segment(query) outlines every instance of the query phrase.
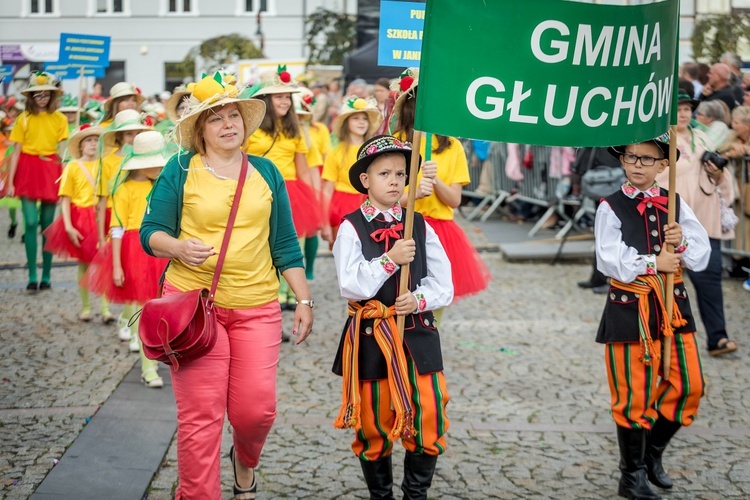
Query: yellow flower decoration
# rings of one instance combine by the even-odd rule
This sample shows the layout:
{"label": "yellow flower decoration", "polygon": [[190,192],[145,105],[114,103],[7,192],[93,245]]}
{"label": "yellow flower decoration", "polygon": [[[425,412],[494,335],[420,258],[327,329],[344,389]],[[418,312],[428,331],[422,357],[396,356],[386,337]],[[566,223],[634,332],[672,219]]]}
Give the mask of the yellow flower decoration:
{"label": "yellow flower decoration", "polygon": [[359,98],[357,98],[352,104],[352,108],[358,110],[363,110],[367,107],[367,103],[365,99]]}
{"label": "yellow flower decoration", "polygon": [[229,84],[224,87],[225,94],[226,93],[229,97],[234,98],[239,94],[239,90],[238,89],[235,85]]}
{"label": "yellow flower decoration", "polygon": [[224,94],[224,87],[217,81],[210,77],[206,77],[196,83],[193,89],[193,96],[201,102],[206,100],[218,94]]}
{"label": "yellow flower decoration", "polygon": [[37,84],[40,85],[44,85],[47,83],[47,79],[46,75],[41,75],[37,76]]}

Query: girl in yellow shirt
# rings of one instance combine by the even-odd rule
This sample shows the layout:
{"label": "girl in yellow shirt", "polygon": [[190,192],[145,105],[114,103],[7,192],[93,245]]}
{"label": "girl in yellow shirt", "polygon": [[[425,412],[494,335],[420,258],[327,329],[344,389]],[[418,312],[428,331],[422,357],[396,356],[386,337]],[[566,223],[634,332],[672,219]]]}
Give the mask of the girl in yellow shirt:
{"label": "girl in yellow shirt", "polygon": [[[489,270],[464,232],[454,221],[454,209],[460,205],[462,186],[470,182],[467,159],[461,143],[452,137],[434,135],[430,146],[433,160],[423,163],[415,186],[419,186],[415,210],[421,213],[437,234],[450,260],[454,289],[454,301],[463,297],[477,293],[487,288],[491,277]],[[413,141],[415,109],[418,81],[418,69],[412,68],[405,71],[394,84],[401,93],[397,99],[394,108],[394,113],[397,118],[397,129],[393,135],[402,140]],[[424,159],[426,143],[422,141],[420,153]],[[436,316],[442,316],[442,310]]]}
{"label": "girl in yellow shirt", "polygon": [[141,93],[140,89],[133,84],[125,82],[119,82],[110,89],[110,97],[103,103],[104,114],[98,124],[101,128],[106,129],[112,124],[117,114],[125,110],[133,110],[140,111],[142,103],[146,100]]}
{"label": "girl in yellow shirt", "polygon": [[[68,144],[68,151],[72,159],[64,169],[59,190],[61,201],[61,215],[43,232],[47,239],[45,250],[64,258],[73,258],[78,260],[78,279],[82,278],[97,252],[95,197],[95,183],[94,178],[97,160],[97,144],[102,131],[99,127],[95,127],[85,124],[75,131]],[[92,319],[88,290],[79,285],[82,308],[79,319],[86,322]],[[114,318],[110,312],[106,299],[101,297],[101,311],[102,321],[106,324],[113,322]]]}
{"label": "girl in yellow shirt", "polygon": [[[145,302],[157,296],[159,280],[169,260],[150,256],[142,249],[139,239],[139,231],[147,206],[147,197],[154,181],[166,162],[165,152],[166,146],[163,136],[157,130],[140,133],[135,139],[131,148],[127,147],[127,153],[117,176],[112,195],[113,203],[113,216],[110,241],[101,248],[81,281],[82,285],[116,303],[128,304],[133,311],[141,308]],[[141,353],[141,379],[147,387],[158,388],[163,386],[163,381],[157,372],[158,364],[144,356],[138,338],[138,320],[130,325],[131,338],[130,351]]]}
{"label": "girl in yellow shirt", "polygon": [[322,231],[322,237],[332,245],[335,240],[338,228],[344,216],[358,209],[367,197],[359,192],[349,182],[349,168],[357,161],[357,152],[362,143],[371,137],[382,121],[382,116],[378,110],[376,102],[367,100],[354,96],[345,100],[339,113],[332,123],[333,134],[339,142],[325,160],[322,176],[323,182],[322,192],[327,215],[326,224]]}
{"label": "girl in yellow shirt", "polygon": [[[7,197],[20,197],[25,228],[24,244],[25,244],[29,280],[26,289],[32,291],[50,289],[52,256],[49,252],[43,251],[43,268],[41,281],[37,284],[37,229],[40,223],[42,228],[46,229],[54,219],[58,195],[56,182],[60,177],[62,170],[62,164],[57,152],[59,143],[67,139],[69,135],[67,121],[63,114],[56,110],[56,103],[62,92],[51,74],[40,72],[32,74],[29,88],[21,92],[27,95],[26,109],[16,120],[8,140],[19,145],[11,157],[8,184]],[[40,201],[40,209],[36,208]]]}

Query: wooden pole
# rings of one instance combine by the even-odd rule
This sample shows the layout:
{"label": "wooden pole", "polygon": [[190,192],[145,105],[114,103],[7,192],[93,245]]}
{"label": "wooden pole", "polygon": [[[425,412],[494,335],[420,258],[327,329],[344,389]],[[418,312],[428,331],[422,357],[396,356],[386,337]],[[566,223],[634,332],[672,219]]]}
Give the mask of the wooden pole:
{"label": "wooden pole", "polygon": [[[404,229],[404,240],[411,239],[413,234],[413,227],[414,211],[417,188],[417,176],[419,168],[420,150],[421,146],[422,132],[414,130],[412,148],[412,153],[408,178],[410,184]],[[409,264],[401,266],[401,271],[399,287],[399,295],[408,290],[409,276]],[[399,315],[397,318],[397,325],[400,336],[403,338],[405,322],[405,316]]]}
{"label": "wooden pole", "polygon": [[[674,126],[670,126],[669,133],[669,180],[668,203],[668,224],[672,224],[676,219],[676,192],[675,188],[676,178],[676,158],[677,144],[676,130]],[[665,297],[667,318],[664,319],[671,322],[674,305],[674,273],[666,273]],[[663,344],[662,359],[663,379],[668,379],[670,370],[672,337],[665,337]],[[668,244],[666,248],[668,252],[674,252],[674,245]]]}
{"label": "wooden pole", "polygon": [[79,85],[78,96],[76,101],[78,104],[76,114],[76,129],[80,128],[81,122],[81,108],[84,104],[82,100],[83,83],[84,75],[84,66],[79,67]]}

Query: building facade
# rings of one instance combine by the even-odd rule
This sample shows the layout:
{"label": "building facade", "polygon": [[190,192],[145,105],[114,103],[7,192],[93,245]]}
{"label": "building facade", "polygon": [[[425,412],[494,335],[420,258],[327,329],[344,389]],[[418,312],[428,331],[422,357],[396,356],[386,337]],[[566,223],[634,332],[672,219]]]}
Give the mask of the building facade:
{"label": "building facade", "polygon": [[[237,33],[253,40],[269,59],[299,60],[307,58],[305,18],[319,7],[356,14],[356,1],[344,0],[2,0],[0,4],[0,58],[3,64],[12,64],[18,68],[18,79],[27,77],[29,69],[39,67],[39,63],[57,61],[61,32],[111,36],[110,67],[102,83],[106,93],[111,84],[121,80],[136,83],[147,94],[157,93],[175,84],[166,80],[166,64],[182,61],[190,50],[210,38]],[[77,93],[77,81],[64,81],[66,91]],[[31,65],[7,58],[31,61]]]}

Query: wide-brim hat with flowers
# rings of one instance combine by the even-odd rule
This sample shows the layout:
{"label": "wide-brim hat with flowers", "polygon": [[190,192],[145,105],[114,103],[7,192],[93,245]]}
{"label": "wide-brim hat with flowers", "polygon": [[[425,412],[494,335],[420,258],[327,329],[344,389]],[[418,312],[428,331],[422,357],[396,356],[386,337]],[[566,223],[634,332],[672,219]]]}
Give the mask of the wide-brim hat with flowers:
{"label": "wide-brim hat with flowers", "polygon": [[170,96],[165,105],[166,115],[173,123],[180,119],[180,113],[178,110],[180,104],[190,96],[191,92],[184,88],[177,88]]}
{"label": "wide-brim hat with flowers", "polygon": [[29,87],[21,91],[22,94],[28,94],[45,91],[51,91],[60,95],[64,92],[60,87],[61,83],[53,74],[40,71],[38,71],[31,74],[29,83]]}
{"label": "wide-brim hat with flowers", "polygon": [[[653,139],[644,141],[640,141],[640,143],[647,142],[653,142],[661,151],[664,158],[669,159],[669,134],[666,133]],[[621,155],[625,155],[625,149],[628,145],[623,145],[619,146],[612,146],[607,148],[607,150],[611,155],[619,160]],[[679,147],[676,150],[676,160],[679,160],[680,154]]]}
{"label": "wide-brim hat with flowers", "polygon": [[110,90],[110,96],[104,103],[104,111],[108,113],[114,99],[121,97],[131,96],[136,96],[137,106],[140,106],[146,98],[142,94],[140,89],[133,84],[125,82],[117,82]]}
{"label": "wide-brim hat with flowers", "polygon": [[166,141],[161,133],[157,131],[146,131],[135,137],[132,147],[129,147],[120,169],[126,171],[159,167],[165,166],[170,155]]}
{"label": "wide-brim hat with flowers", "polygon": [[338,137],[341,137],[341,130],[345,120],[355,113],[365,113],[369,121],[369,127],[367,133],[368,136],[374,133],[381,123],[383,118],[377,106],[377,102],[373,99],[366,99],[354,96],[346,99],[343,103],[338,114],[332,122],[332,133]]}
{"label": "wide-brim hat with flowers", "polygon": [[112,123],[103,133],[101,139],[106,149],[117,147],[116,138],[116,132],[135,131],[143,131],[154,130],[147,121],[147,116],[133,109],[128,109],[117,113]]}
{"label": "wide-brim hat with flowers", "polygon": [[267,95],[285,93],[295,93],[300,92],[300,88],[295,80],[287,70],[285,65],[279,65],[276,70],[270,70],[260,73],[258,81],[252,86],[247,88],[243,96],[256,98],[263,95]]}
{"label": "wide-brim hat with flowers", "polygon": [[230,83],[225,83],[225,77],[218,71],[211,76],[204,76],[200,81],[187,87],[192,93],[188,102],[188,107],[184,115],[175,123],[174,140],[184,149],[195,151],[194,139],[195,135],[195,125],[198,118],[203,112],[211,108],[222,107],[228,104],[236,104],[242,116],[244,127],[244,137],[242,143],[258,128],[265,115],[266,109],[265,103],[259,99],[240,98],[241,89]]}
{"label": "wide-brim hat with flowers", "polygon": [[80,147],[80,143],[86,138],[92,136],[100,137],[104,131],[102,128],[88,124],[82,125],[72,133],[67,145],[67,150],[70,157],[74,159],[79,159],[82,155]]}
{"label": "wide-brim hat with flowers", "polygon": [[407,99],[415,97],[419,79],[419,68],[407,68],[391,85],[391,90],[399,92],[399,94],[395,101],[393,113],[400,118],[403,105]]}
{"label": "wide-brim hat with flowers", "polygon": [[79,110],[83,112],[86,111],[78,105],[78,99],[69,94],[65,94],[62,98],[58,111],[65,113],[77,113]]}
{"label": "wide-brim hat with flowers", "polygon": [[294,106],[296,114],[301,120],[310,121],[312,118],[312,112],[308,106],[304,103],[303,99],[300,94],[294,93],[296,94],[292,94],[292,99]]}
{"label": "wide-brim hat with flowers", "polygon": [[[411,144],[405,143],[390,135],[379,135],[365,141],[359,149],[357,155],[357,161],[349,168],[349,180],[353,187],[359,192],[363,194],[368,194],[368,190],[363,185],[360,178],[360,174],[365,173],[372,162],[380,156],[387,153],[399,153],[404,155],[408,172],[412,154]],[[409,179],[408,174],[404,185],[409,185]],[[419,162],[421,165],[421,156],[419,156]]]}

